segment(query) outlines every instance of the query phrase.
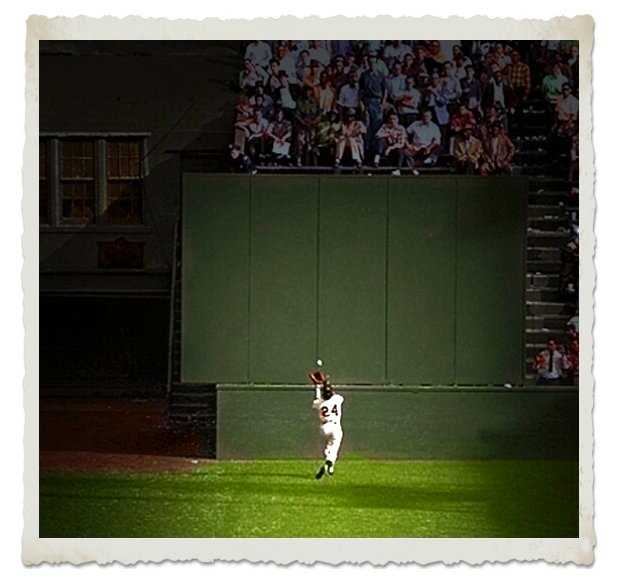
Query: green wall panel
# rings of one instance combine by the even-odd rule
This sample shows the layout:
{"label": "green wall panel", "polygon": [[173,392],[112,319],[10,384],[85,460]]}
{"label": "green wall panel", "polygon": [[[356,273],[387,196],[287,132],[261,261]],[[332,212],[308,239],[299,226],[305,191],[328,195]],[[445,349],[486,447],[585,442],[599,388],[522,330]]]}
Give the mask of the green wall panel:
{"label": "green wall panel", "polygon": [[[579,406],[577,390],[548,389],[541,390],[493,388],[489,389],[405,389],[391,386],[380,388],[343,388],[338,391],[345,397],[342,419],[344,434],[341,453],[342,460],[351,458],[488,460],[503,459],[577,459],[579,451],[577,426]],[[317,419],[311,405],[313,395],[311,389],[272,387],[255,388],[239,386],[226,386],[218,388],[217,457],[223,459],[284,458],[322,458]]]}
{"label": "green wall panel", "polygon": [[457,210],[458,214],[457,233],[458,244],[457,267],[457,335],[456,377],[458,383],[521,383],[523,371],[524,302],[527,187],[525,179],[508,178],[468,179],[462,178],[457,181]]}
{"label": "green wall panel", "polygon": [[387,322],[388,356],[387,360],[388,382],[398,384],[451,384],[455,378],[455,276],[456,254],[456,182],[451,178],[419,178],[412,180],[392,180],[389,185],[388,226],[388,309]]}
{"label": "green wall panel", "polygon": [[325,361],[325,369],[342,383],[405,384],[468,384],[519,383],[523,382],[525,277],[526,179],[431,176],[406,178],[343,176],[247,176],[186,174],[184,180],[182,381],[193,382],[284,384],[303,382],[317,355]]}
{"label": "green wall panel", "polygon": [[386,218],[387,180],[382,178],[334,177],[321,180],[320,203],[319,275],[319,354],[325,362],[326,369],[342,381],[360,383],[384,383],[386,342],[385,331],[386,299]]}
{"label": "green wall panel", "polygon": [[289,383],[303,383],[306,379],[307,371],[316,360],[317,335],[317,219],[318,185],[316,178],[296,176],[284,179],[274,176],[262,176],[252,179],[251,214],[251,274],[250,343],[250,381],[256,383],[270,382]]}
{"label": "green wall panel", "polygon": [[181,379],[186,382],[244,382],[248,380],[249,306],[249,202],[250,180],[245,177],[186,175],[184,180],[183,217],[182,338]]}
{"label": "green wall panel", "polygon": [[307,386],[306,391],[285,390],[279,387],[250,387],[240,390],[233,387],[219,387],[217,410],[217,458],[226,459],[299,457],[320,455],[320,441],[315,423],[316,417],[312,408],[313,388]]}

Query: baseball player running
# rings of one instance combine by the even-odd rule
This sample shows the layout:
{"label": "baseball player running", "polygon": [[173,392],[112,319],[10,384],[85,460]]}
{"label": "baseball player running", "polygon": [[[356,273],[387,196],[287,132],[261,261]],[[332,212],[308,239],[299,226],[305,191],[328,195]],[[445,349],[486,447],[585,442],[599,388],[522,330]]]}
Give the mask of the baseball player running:
{"label": "baseball player running", "polygon": [[321,371],[313,371],[309,373],[309,377],[315,387],[315,396],[312,407],[317,411],[320,424],[320,429],[325,445],[324,451],[325,461],[316,474],[316,479],[321,479],[326,472],[330,475],[334,475],[334,467],[343,436],[341,424],[343,397],[334,392],[328,376]]}

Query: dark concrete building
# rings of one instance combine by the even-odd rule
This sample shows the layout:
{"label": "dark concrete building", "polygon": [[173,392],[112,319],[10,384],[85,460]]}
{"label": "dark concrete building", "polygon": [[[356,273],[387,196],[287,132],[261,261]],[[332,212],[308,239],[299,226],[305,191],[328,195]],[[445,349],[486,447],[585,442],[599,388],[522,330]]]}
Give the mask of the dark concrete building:
{"label": "dark concrete building", "polygon": [[221,157],[233,135],[233,80],[237,75],[240,47],[238,42],[45,41],[40,43],[40,126],[39,171],[40,209],[40,341],[41,393],[46,394],[70,394],[79,393],[155,395],[162,392],[167,373],[170,300],[175,231],[179,210],[182,163],[196,169],[221,170]]}

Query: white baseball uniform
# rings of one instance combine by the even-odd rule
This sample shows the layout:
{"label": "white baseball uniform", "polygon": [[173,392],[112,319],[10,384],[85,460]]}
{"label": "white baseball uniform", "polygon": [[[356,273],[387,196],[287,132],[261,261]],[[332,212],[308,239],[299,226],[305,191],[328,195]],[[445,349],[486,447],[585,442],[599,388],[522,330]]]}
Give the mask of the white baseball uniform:
{"label": "white baseball uniform", "polygon": [[316,385],[315,394],[315,398],[313,402],[313,408],[317,411],[320,422],[320,429],[325,442],[325,450],[324,448],[325,459],[334,465],[337,459],[338,453],[343,437],[343,431],[341,426],[342,406],[344,399],[340,394],[334,394],[327,400],[323,400],[320,387]]}

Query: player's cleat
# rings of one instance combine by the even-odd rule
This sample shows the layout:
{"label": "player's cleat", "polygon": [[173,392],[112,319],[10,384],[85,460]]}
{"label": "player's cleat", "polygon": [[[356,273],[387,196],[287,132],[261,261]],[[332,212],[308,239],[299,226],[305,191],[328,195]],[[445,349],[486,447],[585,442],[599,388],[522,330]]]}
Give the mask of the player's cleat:
{"label": "player's cleat", "polygon": [[316,479],[319,480],[324,476],[325,472],[325,466],[321,466],[315,476]]}
{"label": "player's cleat", "polygon": [[334,474],[334,466],[332,462],[330,461],[326,461],[326,470],[330,476]]}

